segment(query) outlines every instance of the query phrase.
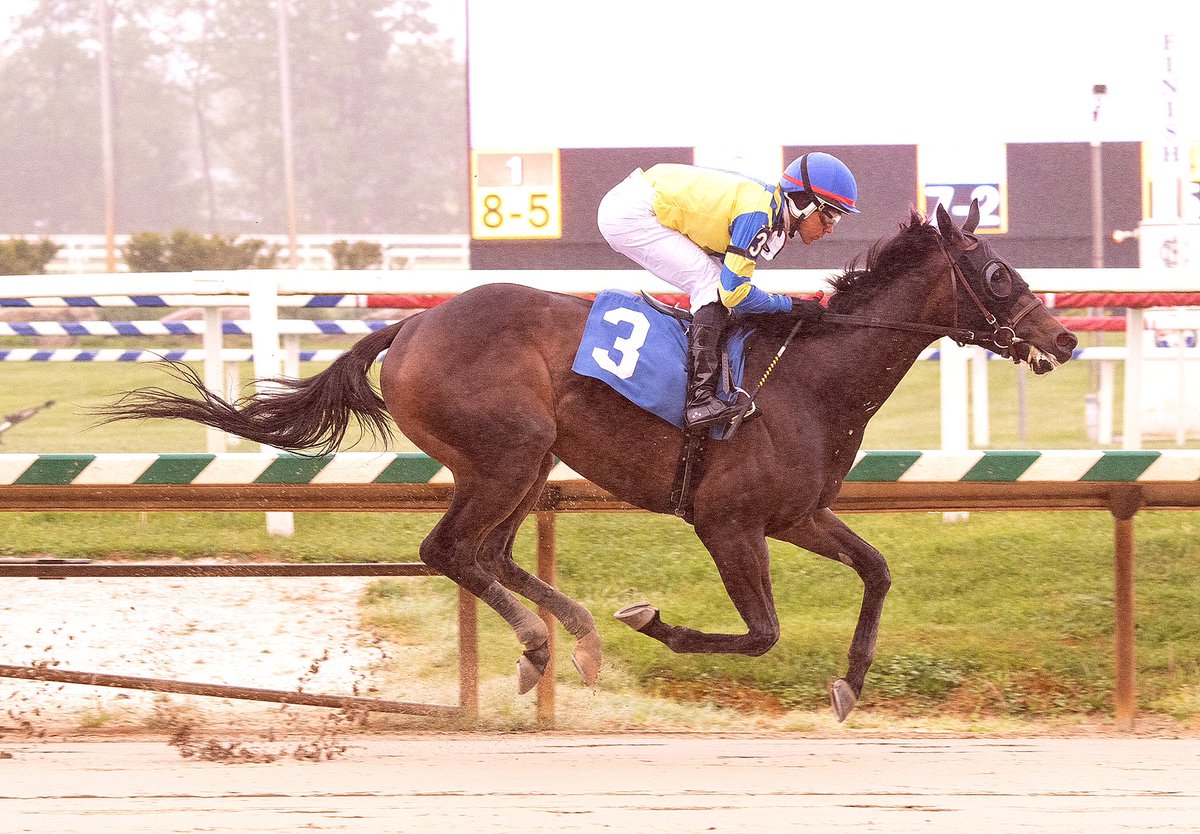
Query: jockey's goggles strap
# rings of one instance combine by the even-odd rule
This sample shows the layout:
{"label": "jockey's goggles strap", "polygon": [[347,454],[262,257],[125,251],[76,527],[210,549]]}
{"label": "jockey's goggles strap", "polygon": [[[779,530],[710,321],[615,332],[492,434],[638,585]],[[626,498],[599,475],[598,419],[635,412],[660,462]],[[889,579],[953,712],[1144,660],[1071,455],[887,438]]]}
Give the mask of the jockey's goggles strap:
{"label": "jockey's goggles strap", "polygon": [[811,194],[806,192],[806,194],[809,198],[809,202],[803,208],[798,208],[790,195],[786,199],[789,212],[794,220],[801,222],[822,207],[820,202],[813,198]]}

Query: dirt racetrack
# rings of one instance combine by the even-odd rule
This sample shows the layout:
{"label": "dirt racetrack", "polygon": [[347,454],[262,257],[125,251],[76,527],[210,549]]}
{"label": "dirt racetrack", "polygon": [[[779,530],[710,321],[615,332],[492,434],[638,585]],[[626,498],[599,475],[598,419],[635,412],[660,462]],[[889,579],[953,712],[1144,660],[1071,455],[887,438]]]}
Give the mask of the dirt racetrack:
{"label": "dirt racetrack", "polygon": [[[474,734],[381,728],[365,733],[327,711],[244,704],[69,685],[0,680],[0,834],[130,834],[184,832],[291,834],[295,832],[649,832],[745,831],[1016,832],[1200,831],[1200,738],[1141,737],[1074,737],[927,738],[819,723],[813,733],[739,732],[730,734],[647,733],[647,724],[604,703],[625,732]],[[204,580],[169,582],[106,580],[54,583],[9,578],[0,597],[0,659],[9,663],[52,664],[67,668],[329,692],[374,694],[377,664],[421,647],[383,645],[357,627],[357,600],[366,580]],[[407,681],[403,692],[379,683],[383,695],[453,703],[455,681]],[[515,701],[507,678],[501,701]],[[218,728],[221,736],[245,742],[212,742]],[[196,729],[190,740],[178,735],[188,725]]]}
{"label": "dirt racetrack", "polygon": [[148,742],[40,742],[7,747],[13,758],[0,760],[0,831],[68,834],[139,834],[143,832],[531,832],[867,831],[890,832],[1120,832],[1195,831],[1200,829],[1200,741],[1191,739],[774,739],[681,735],[530,735],[495,736],[423,735],[352,741],[340,757],[320,763],[283,759],[270,763],[233,765],[183,760],[169,746]]}

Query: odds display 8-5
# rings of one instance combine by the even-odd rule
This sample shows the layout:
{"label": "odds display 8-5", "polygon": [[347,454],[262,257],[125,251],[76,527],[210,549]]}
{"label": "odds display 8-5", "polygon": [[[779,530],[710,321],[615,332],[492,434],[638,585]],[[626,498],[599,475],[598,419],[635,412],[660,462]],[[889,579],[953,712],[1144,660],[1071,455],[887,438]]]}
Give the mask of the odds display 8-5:
{"label": "odds display 8-5", "polygon": [[472,238],[477,239],[557,239],[562,237],[562,219],[559,151],[555,149],[536,151],[473,150],[471,154],[472,200]]}

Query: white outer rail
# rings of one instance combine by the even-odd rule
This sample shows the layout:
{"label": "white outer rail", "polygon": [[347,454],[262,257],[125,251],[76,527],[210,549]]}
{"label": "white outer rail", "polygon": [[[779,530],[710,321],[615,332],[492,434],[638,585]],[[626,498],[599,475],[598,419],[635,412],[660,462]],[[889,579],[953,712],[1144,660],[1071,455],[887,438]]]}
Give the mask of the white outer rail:
{"label": "white outer rail", "polygon": [[[587,293],[610,287],[677,294],[675,289],[641,270],[472,270],[468,269],[319,271],[275,269],[267,270],[201,271],[186,273],[84,273],[65,275],[7,276],[0,284],[0,297],[11,298],[183,294],[249,296],[256,284],[273,284],[275,295],[330,294],[456,294],[484,284],[506,282],[565,293]],[[1200,272],[1162,268],[1026,269],[1021,273],[1035,293],[1080,292],[1200,292]],[[755,283],[768,291],[796,293],[820,291],[839,270],[759,270]]]}
{"label": "white outer rail", "polygon": [[[10,276],[0,283],[0,297],[32,299],[146,295],[187,295],[211,297],[214,304],[228,304],[231,297],[244,298],[250,309],[255,377],[276,377],[284,371],[284,353],[280,348],[279,309],[290,295],[346,295],[457,294],[487,283],[509,282],[558,292],[587,293],[610,287],[670,294],[678,291],[642,270],[472,270],[466,269],[414,270],[309,271],[272,269],[178,273],[90,273],[70,275]],[[1190,269],[1145,268],[1110,268],[1102,269],[1027,269],[1022,274],[1037,293],[1080,292],[1200,292],[1200,274]],[[942,447],[948,450],[961,450],[967,446],[967,352],[942,339]],[[1127,449],[1141,449],[1141,381],[1143,312],[1130,308],[1126,321],[1127,348],[1123,446]],[[836,270],[762,270],[755,282],[772,292],[807,293],[823,290]],[[226,383],[220,357],[222,342],[219,310],[215,306],[205,307],[205,382],[214,390],[224,390]],[[222,451],[224,441],[210,432],[211,451]]]}

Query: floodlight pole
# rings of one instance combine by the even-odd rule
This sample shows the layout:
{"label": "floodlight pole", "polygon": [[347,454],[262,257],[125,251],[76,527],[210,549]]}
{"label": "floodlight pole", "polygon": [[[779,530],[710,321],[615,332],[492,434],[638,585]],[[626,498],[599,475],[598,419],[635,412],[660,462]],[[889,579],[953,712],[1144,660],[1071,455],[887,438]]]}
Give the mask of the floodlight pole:
{"label": "floodlight pole", "polygon": [[1103,199],[1102,148],[1100,133],[1100,111],[1103,100],[1107,92],[1107,87],[1103,84],[1097,84],[1093,86],[1095,104],[1093,111],[1093,132],[1091,144],[1092,190],[1092,268],[1104,268]]}
{"label": "floodlight pole", "polygon": [[108,0],[95,0],[96,23],[100,41],[99,73],[101,123],[102,177],[103,181],[106,249],[106,271],[110,273],[116,272],[115,229],[115,164],[110,66],[110,51],[109,47],[111,22]]}
{"label": "floodlight pole", "polygon": [[290,66],[288,36],[288,0],[277,0],[278,41],[283,157],[285,188],[285,198],[289,245],[288,264],[289,268],[296,268],[299,263],[297,248],[296,207],[291,101],[290,90]]}
{"label": "floodlight pole", "polygon": [[[1093,86],[1094,106],[1092,115],[1091,172],[1092,195],[1091,202],[1091,239],[1092,249],[1091,266],[1095,269],[1104,268],[1103,198],[1102,147],[1100,125],[1100,112],[1102,103],[1107,91],[1107,85],[1097,84]],[[1089,363],[1089,385],[1086,403],[1087,417],[1087,432],[1090,440],[1095,441],[1099,439],[1099,402],[1100,370],[1097,363]],[[1093,332],[1090,338],[1091,346],[1101,345],[1101,334]],[[1090,317],[1100,316],[1100,308],[1090,307],[1087,312]]]}
{"label": "floodlight pole", "polygon": [[[288,0],[277,0],[278,41],[285,197],[288,232],[288,267],[295,270],[299,263],[297,244],[294,162],[290,86],[290,67],[288,37]],[[277,280],[267,277],[254,284],[251,295],[252,317],[258,319],[253,332],[254,340],[255,372],[258,379],[280,376],[278,329],[278,313]],[[271,535],[291,536],[294,532],[294,518],[291,512],[267,512],[266,517],[267,532]],[[269,390],[264,383],[260,383],[260,391]],[[271,322],[268,334],[264,323]],[[263,450],[267,452],[270,448],[264,445]]]}

